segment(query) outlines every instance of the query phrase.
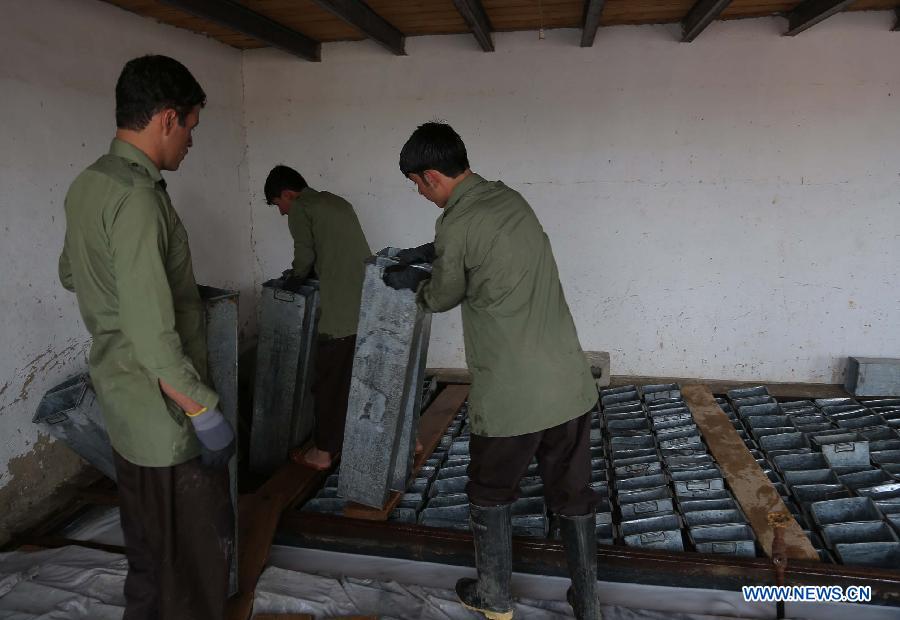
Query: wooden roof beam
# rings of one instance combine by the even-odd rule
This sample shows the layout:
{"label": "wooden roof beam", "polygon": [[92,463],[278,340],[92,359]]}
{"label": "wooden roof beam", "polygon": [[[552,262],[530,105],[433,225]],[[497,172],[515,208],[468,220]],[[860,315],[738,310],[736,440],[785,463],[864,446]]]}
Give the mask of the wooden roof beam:
{"label": "wooden roof beam", "polygon": [[256,39],[266,44],[310,61],[321,61],[320,43],[294,30],[284,26],[231,0],[161,0],[162,3],[191,14],[197,17],[211,21]]}
{"label": "wooden roof beam", "polygon": [[600,24],[602,12],[605,4],[605,0],[586,0],[585,4],[584,13],[581,47],[592,47],[598,29]]}
{"label": "wooden roof beam", "polygon": [[380,44],[391,52],[397,55],[406,55],[404,34],[370,8],[363,0],[312,0],[319,6],[349,24],[357,28],[367,36]]}
{"label": "wooden roof beam", "polygon": [[481,0],[453,0],[457,10],[466,22],[476,39],[482,50],[486,52],[493,52],[495,49],[491,34],[492,28],[490,21],[483,7]]}
{"label": "wooden roof beam", "polygon": [[856,0],[806,0],[788,13],[789,28],[785,36],[793,36],[817,24],[842,10],[854,2]]}
{"label": "wooden roof beam", "polygon": [[723,11],[731,4],[732,0],[698,0],[693,6],[685,18],[682,23],[682,42],[691,42],[713,21],[718,18]]}

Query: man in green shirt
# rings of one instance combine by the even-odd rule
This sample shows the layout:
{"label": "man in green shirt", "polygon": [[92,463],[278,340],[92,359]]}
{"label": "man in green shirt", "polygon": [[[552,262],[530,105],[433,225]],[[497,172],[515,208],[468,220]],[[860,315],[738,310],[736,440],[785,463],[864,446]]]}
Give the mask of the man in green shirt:
{"label": "man in green shirt", "polygon": [[221,620],[224,612],[234,528],[226,464],[234,451],[234,433],[218,409],[218,394],[208,385],[204,310],[195,281],[186,231],[171,203],[160,170],[176,171],[192,144],[192,134],[207,96],[185,66],[166,56],[145,56],[127,62],[116,84],[116,134],[109,151],[80,174],[71,185],[65,200],[66,236],[59,262],[59,278],[64,287],[75,292],[82,318],[93,339],[89,365],[114,452],[122,523],[129,569],[125,584],[125,620]]}
{"label": "man in green shirt", "polygon": [[319,320],[315,378],[314,387],[316,424],[314,436],[315,446],[304,454],[292,454],[292,458],[318,470],[329,470],[335,456],[342,448],[365,268],[364,261],[372,254],[352,204],[330,192],[312,190],[298,171],[279,164],[268,174],[264,189],[267,203],[277,206],[281,215],[287,215],[289,228],[294,242],[294,256],[291,275],[284,286],[289,289],[308,277],[314,269],[319,281],[321,315]]}
{"label": "man in green shirt", "polygon": [[[400,158],[400,171],[416,185],[420,194],[443,210],[437,221],[435,242],[400,252],[401,265],[387,268],[383,279],[388,286],[416,290],[418,303],[429,312],[443,312],[461,304],[466,356],[473,377],[468,409],[471,428],[468,494],[479,579],[460,579],[455,590],[463,603],[490,618],[512,618],[509,588],[511,573],[510,505],[519,497],[518,485],[533,457],[537,458],[549,509],[558,516],[573,585],[568,594],[577,618],[599,619],[599,605],[595,594],[596,568],[595,508],[599,497],[590,488],[590,417],[599,397],[567,305],[548,238],[527,201],[500,181],[489,182],[470,170],[465,146],[456,132],[447,124],[427,123],[418,128],[403,147]],[[430,280],[426,272],[407,265],[420,262],[433,263]]]}

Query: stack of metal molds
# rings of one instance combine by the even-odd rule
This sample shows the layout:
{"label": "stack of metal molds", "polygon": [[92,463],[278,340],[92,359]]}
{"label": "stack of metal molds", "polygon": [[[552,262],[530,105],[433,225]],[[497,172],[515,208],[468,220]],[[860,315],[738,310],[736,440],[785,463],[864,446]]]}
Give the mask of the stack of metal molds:
{"label": "stack of metal molds", "polygon": [[[420,469],[415,477],[410,481],[400,502],[389,517],[389,521],[413,523],[417,522],[427,500],[435,491],[433,484],[436,478],[437,471],[447,460],[449,448],[462,431],[465,422],[466,408],[465,404],[448,427],[439,445],[430,458]],[[317,495],[303,506],[303,511],[319,512],[340,515],[346,502],[338,493],[339,469],[328,477],[324,486]]]}
{"label": "stack of metal molds", "polygon": [[[469,516],[469,504],[465,489],[468,482],[467,470],[470,461],[469,450],[469,429],[464,416],[457,419],[442,439],[440,444],[422,470],[428,469],[427,476],[418,478],[408,492],[404,499],[412,492],[422,493],[423,506],[418,516],[418,523],[427,526],[466,530],[470,529]],[[537,463],[529,464],[528,470],[520,485],[521,496],[512,506],[512,531],[515,536],[546,537],[548,532],[548,520],[546,507],[543,497],[543,485],[537,473]]]}
{"label": "stack of metal molds", "polygon": [[591,421],[590,444],[591,466],[591,488],[600,495],[600,499],[596,509],[596,535],[598,544],[614,544],[616,537],[616,532],[610,499],[610,473],[610,462],[606,445],[606,437],[603,427],[604,421],[598,408],[592,415]]}
{"label": "stack of metal molds", "polygon": [[[900,399],[867,400],[832,399],[779,402],[762,386],[728,392],[727,398],[716,399],[813,544],[823,561],[896,568],[900,563]],[[601,392],[601,411],[593,413],[591,433],[592,487],[603,497],[597,511],[597,537],[600,544],[620,543],[644,548],[749,556],[759,555],[754,535],[707,447],[676,384],[616,387]],[[445,528],[468,529],[468,502],[464,491],[468,459],[468,433],[464,412],[459,415],[428,462],[413,481],[392,519]],[[522,497],[514,507],[514,534],[542,537],[547,533],[546,508],[535,462],[522,482]],[[338,511],[343,503],[330,501],[335,495],[336,476],[332,476],[321,494],[305,508]]]}
{"label": "stack of metal molds", "polygon": [[601,392],[602,414],[608,437],[615,489],[615,503],[622,539],[625,545],[679,551],[691,547],[699,552],[749,556],[756,555],[754,536],[743,514],[727,489],[721,472],[707,449],[677,384],[626,386]]}
{"label": "stack of metal molds", "polygon": [[[470,528],[468,498],[465,491],[469,461],[469,429],[466,422],[467,408],[465,404],[441,439],[438,446],[409,483],[398,505],[389,517],[389,521],[411,523],[440,528],[466,530]],[[537,473],[537,463],[533,461],[520,485],[521,498],[512,505],[512,531],[515,536],[546,537],[550,528],[543,493],[543,485]],[[323,489],[303,506],[303,510],[340,515],[346,500],[338,496],[338,474],[333,474],[327,480]]]}
{"label": "stack of metal molds", "polygon": [[729,392],[728,396],[739,421],[759,445],[757,461],[767,472],[789,508],[806,532],[822,560],[874,566],[895,567],[900,559],[900,476],[900,434],[900,399],[866,401],[844,398],[779,402],[762,387]]}

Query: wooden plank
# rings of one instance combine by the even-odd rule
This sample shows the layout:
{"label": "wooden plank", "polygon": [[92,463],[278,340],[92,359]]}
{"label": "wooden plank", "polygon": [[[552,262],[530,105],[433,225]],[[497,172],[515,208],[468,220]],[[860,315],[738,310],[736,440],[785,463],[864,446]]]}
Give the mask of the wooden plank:
{"label": "wooden plank", "polygon": [[313,0],[317,5],[357,28],[371,38],[396,55],[406,55],[405,48],[404,35],[400,31],[360,0]]}
{"label": "wooden plank", "polygon": [[492,28],[487,15],[480,0],[452,0],[460,14],[468,25],[472,33],[478,42],[482,50],[486,52],[492,52],[495,50],[491,34]]}
{"label": "wooden plank", "polygon": [[297,31],[321,43],[340,40],[361,40],[367,38],[360,31],[317,5],[311,0],[238,0],[245,6],[287,27]]}
{"label": "wooden plank", "polygon": [[273,539],[285,502],[284,496],[263,496],[255,494],[240,497],[239,508],[238,539],[240,543],[238,554],[239,577],[238,582],[239,589],[238,594],[227,602],[225,617],[229,620],[247,620],[252,612],[256,584],[266,564]]}
{"label": "wooden plank", "polygon": [[804,31],[848,7],[855,0],[805,0],[788,14],[789,26],[786,36],[793,36]]}
{"label": "wooden plank", "polygon": [[283,511],[299,498],[310,495],[319,487],[327,474],[292,462],[284,464],[255,494],[242,496],[239,501],[238,538],[240,545],[238,552],[239,575],[238,580],[239,593],[227,602],[226,615],[227,620],[247,620],[251,616],[257,581],[266,565],[276,529]]}
{"label": "wooden plank", "polygon": [[[767,556],[771,557],[774,532],[768,520],[768,515],[773,512],[790,514],[781,497],[748,450],[729,419],[717,404],[710,389],[703,385],[682,386],[682,394],[705,440],[723,473],[737,502],[741,507]],[[792,517],[784,533],[788,558],[817,561],[819,557],[798,523]]]}
{"label": "wooden plank", "polygon": [[426,2],[418,1],[414,2],[393,0],[364,0],[370,7],[408,37],[417,35],[445,33],[467,33],[471,31],[451,0],[430,0]]}
{"label": "wooden plank", "polygon": [[[435,377],[439,383],[448,384],[471,384],[472,380],[471,372],[465,368],[450,368],[437,367],[433,368],[427,368],[425,372],[426,377]],[[609,371],[610,367],[610,353],[601,351],[585,351],[585,356],[590,367],[593,377],[605,385],[609,383],[610,377]]]}
{"label": "wooden plank", "polygon": [[603,9],[605,4],[605,0],[587,0],[585,3],[581,42],[581,47],[590,47],[593,45],[597,31],[600,25]]}
{"label": "wooden plank", "polygon": [[240,49],[252,49],[266,47],[265,43],[232,29],[224,27],[220,24],[168,6],[154,0],[104,0],[113,5],[156,21],[216,39],[225,44]]}
{"label": "wooden plank", "polygon": [[435,399],[420,419],[418,437],[424,449],[421,453],[416,455],[413,471],[417,472],[438,446],[446,429],[453,420],[468,397],[469,393],[469,387],[464,385],[445,387]]}
{"label": "wooden plank", "polygon": [[[446,429],[453,420],[469,394],[469,385],[452,385],[444,388],[428,408],[419,421],[418,438],[424,450],[416,455],[412,471],[413,477],[419,471],[438,445]],[[386,521],[389,515],[396,507],[402,497],[402,492],[393,492],[385,506],[378,509],[352,502],[348,503],[344,508],[343,515],[348,518],[378,521]]]}
{"label": "wooden plank", "polygon": [[562,2],[555,0],[543,0],[539,3],[535,0],[482,0],[483,4],[495,31],[536,30],[542,27],[546,29],[557,28],[580,28],[584,22],[584,0],[566,0]]}
{"label": "wooden plank", "polygon": [[[584,28],[586,0],[481,0],[494,31],[533,30],[540,28]],[[363,36],[356,27],[319,8],[312,0],[240,0],[241,4],[285,27],[303,34],[316,41],[358,40]],[[451,0],[435,0],[411,2],[407,0],[364,0],[370,8],[407,36],[433,34],[461,33],[470,31]],[[212,37],[240,49],[262,47],[267,43],[207,19],[203,19],[163,4],[163,0],[104,0],[110,3],[145,16]],[[606,0],[601,18],[601,26],[681,22],[696,2],[689,0]],[[770,0],[736,0],[720,15],[721,20],[783,14],[796,7],[798,2]],[[892,0],[858,0],[848,6],[847,10],[892,10],[898,5]]]}
{"label": "wooden plank", "polygon": [[[617,387],[634,384],[639,385],[643,384],[678,383],[682,385],[691,385],[700,384],[709,386],[714,394],[725,394],[728,390],[761,385],[766,385],[772,395],[778,398],[829,398],[850,396],[843,386],[838,384],[796,383],[765,381],[748,381],[694,378],[627,375],[611,375],[609,387]],[[471,384],[471,374],[467,369],[434,367],[426,369],[426,376],[435,376],[440,383],[449,384]]]}
{"label": "wooden plank", "polygon": [[320,44],[302,34],[257,13],[232,0],[159,0],[164,4],[174,7],[201,18],[206,19],[247,35],[299,57],[313,61],[320,61]]}
{"label": "wooden plank", "polygon": [[713,21],[718,18],[725,9],[731,4],[732,0],[698,0],[682,22],[682,42],[692,42]]}
{"label": "wooden plank", "polygon": [[[288,461],[280,467],[278,471],[256,491],[256,495],[269,496],[283,496],[286,507],[310,496],[317,491],[329,472],[316,470],[293,461]],[[306,443],[307,449],[314,445],[312,441]],[[332,469],[338,464],[335,460],[332,464]]]}

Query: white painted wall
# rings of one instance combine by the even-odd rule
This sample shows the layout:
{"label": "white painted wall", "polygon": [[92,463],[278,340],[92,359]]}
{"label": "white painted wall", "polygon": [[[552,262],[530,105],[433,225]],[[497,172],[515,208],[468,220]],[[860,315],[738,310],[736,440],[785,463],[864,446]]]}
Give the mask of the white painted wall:
{"label": "white painted wall", "polygon": [[[113,86],[125,61],[147,53],[163,53],[177,58],[190,68],[207,93],[208,103],[194,136],[195,145],[179,172],[167,174],[171,196],[189,231],[198,282],[252,292],[253,286],[249,212],[247,208],[240,52],[210,39],[156,23],[98,1],[34,0],[4,3],[0,32],[0,244],[3,292],[0,296],[0,339],[4,349],[0,359],[0,493],[17,492],[21,500],[36,501],[78,465],[62,451],[34,450],[42,436],[30,420],[44,391],[86,367],[87,333],[81,322],[74,296],[62,289],[56,278],[57,261],[64,233],[63,197],[74,176],[107,150],[115,129]],[[252,302],[242,305],[244,323],[253,315]],[[37,465],[20,460],[25,457],[43,457]],[[0,510],[8,515],[8,504]]]}
{"label": "white painted wall", "polygon": [[[393,57],[370,42],[325,45],[322,64],[308,63],[268,49],[243,54],[251,198],[258,213],[263,213],[262,185],[269,167],[280,161],[299,168],[314,186],[342,194],[356,206],[372,247],[415,244],[428,240],[437,211],[417,195],[397,170],[398,150],[417,124],[435,118],[448,120],[465,138],[474,170],[520,190],[535,208],[551,238],[584,348],[612,351],[613,373],[791,381],[839,381],[844,355],[896,355],[900,345],[898,266],[900,259],[900,66],[895,61],[900,47],[891,12],[841,14],[794,38],[781,37],[786,22],[778,18],[715,23],[693,44],[676,43],[676,25],[601,29],[593,48],[579,49],[576,30],[549,31],[543,42],[532,32],[495,35],[496,53],[481,53],[470,36],[410,38],[407,57]],[[255,216],[254,238],[262,272],[276,274],[290,261],[290,244],[285,222],[271,213]],[[429,365],[460,366],[464,362],[458,314],[435,320]]]}

